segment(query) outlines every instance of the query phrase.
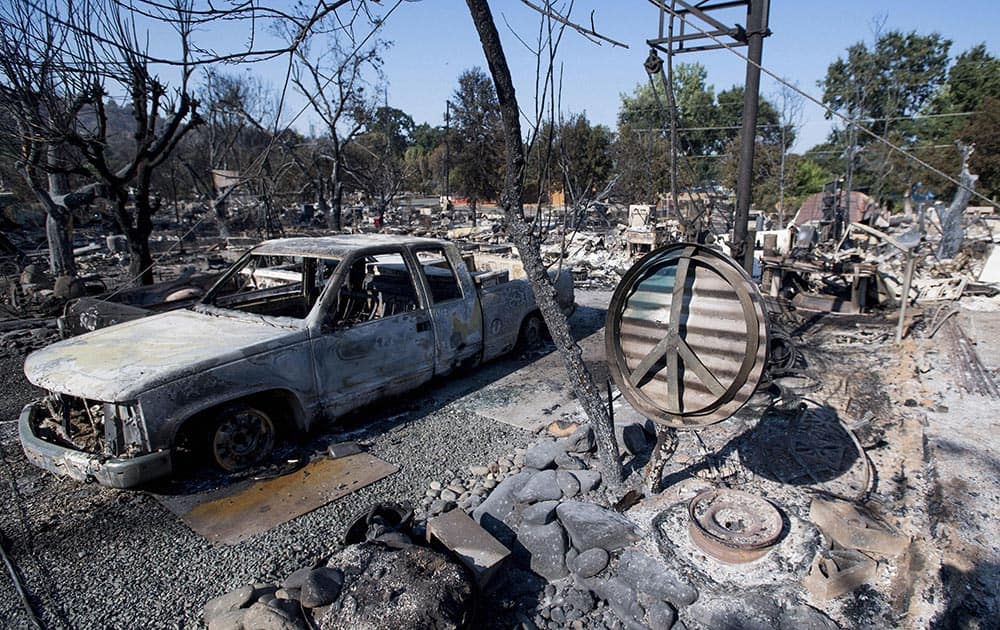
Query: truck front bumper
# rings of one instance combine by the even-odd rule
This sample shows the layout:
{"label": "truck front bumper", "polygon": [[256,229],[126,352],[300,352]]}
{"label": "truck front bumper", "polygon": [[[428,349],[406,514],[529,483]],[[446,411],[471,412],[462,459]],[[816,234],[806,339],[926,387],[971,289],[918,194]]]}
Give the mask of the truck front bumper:
{"label": "truck front bumper", "polygon": [[67,476],[81,482],[97,482],[102,485],[115,488],[129,488],[168,474],[173,470],[170,450],[165,450],[128,458],[109,458],[51,443],[37,436],[33,428],[34,415],[42,410],[37,403],[30,403],[22,410],[19,420],[19,438],[26,457],[33,464],[58,475]]}

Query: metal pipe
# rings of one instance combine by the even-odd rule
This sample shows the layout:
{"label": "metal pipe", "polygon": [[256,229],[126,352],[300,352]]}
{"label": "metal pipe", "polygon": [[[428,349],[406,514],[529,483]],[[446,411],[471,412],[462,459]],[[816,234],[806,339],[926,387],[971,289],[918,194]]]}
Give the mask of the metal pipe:
{"label": "metal pipe", "polygon": [[905,316],[907,308],[916,259],[912,250],[906,252],[907,259],[905,268],[903,288],[900,300],[900,309],[896,335],[896,343],[900,345],[903,334]]}
{"label": "metal pipe", "polygon": [[751,0],[748,6],[747,28],[748,40],[748,59],[744,92],[744,104],[737,188],[737,203],[734,220],[733,240],[731,250],[733,257],[738,261],[744,260],[752,192],[753,164],[758,110],[763,37],[766,29],[765,21],[767,0]]}

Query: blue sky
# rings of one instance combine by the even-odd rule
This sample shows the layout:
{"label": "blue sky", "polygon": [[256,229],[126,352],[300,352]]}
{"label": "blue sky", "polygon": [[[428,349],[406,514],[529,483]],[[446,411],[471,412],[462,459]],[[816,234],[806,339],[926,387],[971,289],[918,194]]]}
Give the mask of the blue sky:
{"label": "blue sky", "polygon": [[[915,31],[924,34],[936,31],[953,41],[952,56],[983,41],[994,55],[1000,56],[1000,44],[994,36],[1000,21],[1000,0],[954,0],[946,4],[924,0],[841,0],[837,3],[815,0],[772,0],[770,27],[774,34],[764,41],[763,65],[818,98],[822,93],[815,83],[824,76],[828,65],[856,41],[872,42],[874,21],[885,18],[884,30]],[[444,101],[454,92],[459,74],[471,66],[487,66],[465,3],[460,0],[404,1],[386,21],[381,37],[394,43],[384,54],[389,104],[407,112],[419,123],[443,124]],[[629,45],[629,50],[591,43],[574,32],[566,31],[560,53],[563,74],[562,109],[566,112],[585,112],[591,121],[614,127],[621,93],[630,93],[638,83],[648,81],[641,64],[649,51],[645,40],[657,36],[658,10],[647,0],[577,0],[573,14],[580,22],[589,22],[592,9],[598,32]],[[539,16],[518,0],[491,1],[515,81],[522,110],[533,110],[535,59],[515,37],[514,32],[531,43],[536,37]],[[727,50],[679,55],[677,62],[701,62],[708,70],[708,82],[720,90],[744,83],[745,62]],[[825,139],[831,125],[819,107],[805,102],[796,150],[803,150]],[[284,65],[276,62],[252,69],[279,89],[284,77]],[[745,14],[739,9],[719,15],[727,23],[744,23]],[[761,90],[765,96],[777,95],[779,85],[764,75]],[[220,37],[221,47],[238,46],[239,35]],[[293,96],[286,110],[288,118],[304,101]],[[383,0],[382,7],[392,7],[395,0]],[[302,129],[305,116],[296,125]]]}

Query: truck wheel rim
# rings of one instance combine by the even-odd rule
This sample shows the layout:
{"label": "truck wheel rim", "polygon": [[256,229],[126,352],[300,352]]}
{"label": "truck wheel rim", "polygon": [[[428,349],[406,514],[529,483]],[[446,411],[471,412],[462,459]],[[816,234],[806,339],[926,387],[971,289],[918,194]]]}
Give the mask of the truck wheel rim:
{"label": "truck wheel rim", "polygon": [[247,409],[228,414],[215,431],[212,444],[214,457],[218,465],[225,470],[232,472],[242,470],[259,462],[270,452],[274,442],[274,428],[270,419],[262,412]]}

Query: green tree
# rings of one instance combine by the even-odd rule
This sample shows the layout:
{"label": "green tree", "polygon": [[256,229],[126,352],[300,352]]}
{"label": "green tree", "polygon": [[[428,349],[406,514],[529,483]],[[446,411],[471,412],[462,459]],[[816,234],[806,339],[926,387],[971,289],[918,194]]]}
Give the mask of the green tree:
{"label": "green tree", "polygon": [[[837,112],[866,126],[883,139],[896,144],[912,144],[920,139],[920,121],[911,118],[925,110],[947,77],[948,54],[951,42],[936,33],[921,35],[915,32],[891,31],[878,35],[871,48],[861,41],[849,47],[845,57],[840,57],[828,67],[826,76],[818,85],[823,88],[823,102]],[[848,150],[844,168],[853,188],[870,188],[874,197],[881,198],[885,189],[899,189],[907,186],[907,171],[894,161],[893,152],[883,144],[872,145],[874,140],[870,135],[849,128],[839,135],[846,147],[861,147],[860,151]]]}
{"label": "green tree", "polygon": [[977,186],[982,193],[995,200],[1000,196],[1000,98],[988,96],[979,104],[978,111],[968,122],[960,135],[967,143],[975,143],[975,151],[971,157],[970,164],[971,171],[979,176]]}
{"label": "green tree", "polygon": [[503,166],[503,150],[502,125],[499,107],[493,83],[481,68],[476,67],[465,71],[459,78],[459,85],[452,97],[452,117],[455,141],[452,147],[452,161],[454,165],[451,174],[455,181],[457,192],[469,198],[474,223],[478,201],[497,199]]}

